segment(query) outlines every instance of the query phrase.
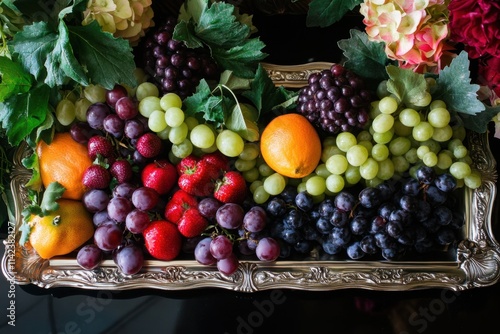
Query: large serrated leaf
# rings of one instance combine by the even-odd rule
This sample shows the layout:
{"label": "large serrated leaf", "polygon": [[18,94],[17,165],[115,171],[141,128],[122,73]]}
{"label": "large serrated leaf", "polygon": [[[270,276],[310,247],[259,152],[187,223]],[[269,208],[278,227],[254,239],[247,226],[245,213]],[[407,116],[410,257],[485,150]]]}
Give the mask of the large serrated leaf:
{"label": "large serrated leaf", "polygon": [[389,65],[386,69],[390,79],[387,81],[387,90],[398,98],[403,103],[408,106],[418,105],[421,100],[423,100],[427,92],[427,84],[424,75],[413,72],[411,69],[403,69],[393,65]]}
{"label": "large serrated leaf", "polygon": [[102,31],[98,23],[95,21],[85,26],[69,26],[69,37],[75,53],[79,62],[86,67],[91,83],[100,85],[107,89],[111,89],[117,84],[122,84],[132,87],[136,87],[137,83],[133,74],[136,67],[130,43],[126,39],[116,38],[111,34]]}
{"label": "large serrated leaf", "polygon": [[364,1],[362,0],[312,0],[309,4],[309,9],[307,13],[306,22],[306,26],[311,27],[326,27],[331,25],[337,22],[349,11],[353,9],[358,5]]}
{"label": "large serrated leaf", "polygon": [[0,102],[3,102],[7,98],[13,95],[20,93],[25,93],[30,89],[31,85],[31,79],[30,75],[26,72],[24,70],[19,63],[17,63],[6,57],[0,57]]}
{"label": "large serrated leaf", "polygon": [[211,48],[213,57],[222,68],[228,69],[233,71],[235,75],[244,78],[252,78],[255,76],[255,72],[260,61],[267,57],[267,54],[260,52],[266,45],[258,39],[254,38],[245,41],[242,45],[233,47],[231,49],[227,49],[216,47]]}
{"label": "large serrated leaf", "polygon": [[443,69],[439,74],[437,81],[437,88],[433,95],[433,99],[440,99],[444,101],[449,109],[465,114],[473,115],[486,109],[484,105],[478,98],[477,93],[480,87],[476,84],[471,84],[470,73],[469,68],[470,64],[467,53],[468,52],[462,51],[457,57],[452,60],[451,64]]}

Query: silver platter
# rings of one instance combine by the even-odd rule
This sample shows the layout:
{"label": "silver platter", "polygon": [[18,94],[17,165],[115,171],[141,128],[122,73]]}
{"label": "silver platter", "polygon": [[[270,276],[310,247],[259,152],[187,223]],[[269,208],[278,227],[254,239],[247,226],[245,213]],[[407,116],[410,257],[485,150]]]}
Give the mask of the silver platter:
{"label": "silver platter", "polygon": [[[242,260],[236,273],[230,276],[223,275],[214,267],[200,265],[194,259],[169,261],[147,260],[142,271],[130,276],[122,274],[111,260],[105,260],[97,270],[84,270],[76,264],[75,254],[43,260],[32,249],[22,247],[18,244],[22,219],[21,211],[28,202],[25,186],[32,173],[22,166],[21,160],[30,154],[27,145],[21,144],[14,158],[14,169],[11,175],[11,188],[14,196],[16,221],[10,222],[8,227],[9,235],[4,241],[5,249],[1,264],[3,273],[7,280],[20,285],[31,284],[44,288],[69,287],[92,289],[123,290],[145,288],[168,290],[184,290],[200,288],[220,288],[237,291],[252,292],[270,289],[291,289],[320,291],[356,288],[388,291],[433,288],[445,288],[457,291],[492,285],[500,279],[500,246],[492,234],[492,213],[496,192],[497,169],[495,160],[490,150],[487,135],[470,132],[467,144],[476,168],[482,173],[483,185],[476,190],[464,189],[461,210],[465,216],[464,237],[453,249],[443,250],[446,256],[439,260],[395,261],[354,261],[333,259],[324,260],[314,253],[306,259],[294,261],[279,261],[268,263],[250,260]],[[296,89],[305,85],[309,74],[329,67],[330,63],[312,63],[303,65],[285,66],[263,64],[275,84]]]}

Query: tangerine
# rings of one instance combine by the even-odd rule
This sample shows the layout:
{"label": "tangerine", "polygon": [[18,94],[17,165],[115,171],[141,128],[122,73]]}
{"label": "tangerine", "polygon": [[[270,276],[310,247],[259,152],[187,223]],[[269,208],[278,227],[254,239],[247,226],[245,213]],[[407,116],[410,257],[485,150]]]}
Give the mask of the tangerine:
{"label": "tangerine", "polygon": [[308,175],[314,171],[320,161],[322,150],[321,141],[316,130],[308,120],[303,115],[293,113],[278,116],[272,120],[264,129],[261,135],[260,149],[263,158],[270,168],[282,175],[293,178],[301,178]]}
{"label": "tangerine", "polygon": [[46,187],[51,183],[57,181],[66,189],[62,196],[64,198],[78,200],[82,199],[84,193],[87,189],[82,182],[84,171],[93,163],[88,154],[87,146],[73,140],[69,132],[63,132],[54,134],[53,141],[49,144],[41,140],[37,145],[36,150],[39,161],[39,167],[42,184]]}
{"label": "tangerine", "polygon": [[81,246],[93,236],[94,232],[94,227],[91,214],[85,208],[82,202],[77,200],[63,199],[58,199],[59,208],[49,214],[42,217],[37,215],[31,215],[30,224],[33,224],[29,238],[30,243],[41,258],[48,259],[58,255],[65,255],[75,250]]}

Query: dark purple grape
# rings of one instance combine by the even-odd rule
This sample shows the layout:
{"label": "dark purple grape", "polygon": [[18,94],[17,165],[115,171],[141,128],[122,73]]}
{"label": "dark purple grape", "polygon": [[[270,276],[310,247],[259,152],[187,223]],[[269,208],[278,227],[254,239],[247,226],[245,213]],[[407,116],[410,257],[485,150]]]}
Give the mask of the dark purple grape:
{"label": "dark purple grape", "polygon": [[123,120],[129,120],[134,118],[139,114],[137,102],[133,99],[127,96],[125,96],[116,101],[115,106],[115,111],[118,116]]}
{"label": "dark purple grape", "polygon": [[210,237],[206,237],[198,242],[198,243],[194,250],[194,254],[195,260],[204,265],[212,265],[216,263],[217,261],[213,256],[210,251],[210,245],[212,240]]}
{"label": "dark purple grape", "polygon": [[147,212],[139,209],[133,209],[126,217],[125,224],[126,228],[131,232],[135,234],[138,234],[143,232],[145,228],[149,225],[150,221],[150,220],[149,216]]}
{"label": "dark purple grape", "polygon": [[115,137],[118,138],[122,136],[124,131],[124,121],[116,114],[108,114],[103,121],[103,129],[107,132],[111,134]]}
{"label": "dark purple grape", "polygon": [[301,210],[305,212],[307,212],[311,210],[314,204],[312,196],[308,193],[304,191],[303,191],[299,193],[298,193],[295,198],[295,203],[297,207]]}
{"label": "dark purple grape", "polygon": [[272,238],[268,237],[260,239],[255,250],[255,254],[260,261],[268,262],[275,261],[279,257],[280,253],[280,247],[278,242]]}
{"label": "dark purple grape", "polygon": [[216,218],[216,214],[218,209],[221,207],[222,203],[220,202],[216,199],[212,197],[206,197],[202,199],[201,199],[198,204],[198,210],[202,216],[203,216],[208,219],[213,220]]}
{"label": "dark purple grape", "polygon": [[95,103],[90,105],[86,112],[86,116],[87,122],[91,128],[96,129],[103,130],[103,124],[104,120],[111,112],[109,106],[103,103]]}
{"label": "dark purple grape", "polygon": [[355,241],[348,246],[346,250],[347,254],[350,259],[357,260],[362,258],[366,255],[362,248],[361,249],[361,245],[360,241]]}
{"label": "dark purple grape", "polygon": [[417,169],[416,174],[417,180],[421,183],[429,185],[433,183],[436,176],[436,174],[433,168],[431,167],[426,166],[422,166]]}
{"label": "dark purple grape", "polygon": [[136,139],[140,137],[141,135],[145,133],[145,128],[143,122],[137,119],[130,119],[132,120],[127,120],[124,125],[124,133],[127,138],[132,139]]}
{"label": "dark purple grape", "polygon": [[227,236],[223,235],[219,235],[217,236],[211,240],[210,245],[210,251],[212,255],[215,259],[219,260],[227,258],[231,255],[233,254],[233,244],[229,238]]}
{"label": "dark purple grape", "polygon": [[113,89],[109,90],[106,91],[106,95],[105,96],[107,105],[108,105],[113,108],[115,108],[116,103],[120,98],[128,96],[128,93],[125,87],[121,85],[115,85]]}
{"label": "dark purple grape", "polygon": [[131,198],[132,203],[135,208],[145,211],[152,210],[158,203],[159,199],[159,195],[157,191],[152,188],[142,186],[138,188],[133,191]]}
{"label": "dark purple grape", "polygon": [[74,140],[79,143],[84,144],[86,145],[88,141],[92,136],[96,135],[98,131],[95,131],[97,130],[91,128],[89,124],[86,122],[74,122],[71,127],[70,130],[70,134],[73,139]]}
{"label": "dark purple grape", "polygon": [[97,268],[103,259],[103,251],[99,247],[94,244],[87,244],[82,247],[78,252],[76,258],[78,265],[85,269],[90,270]]}
{"label": "dark purple grape", "polygon": [[114,258],[115,262],[122,273],[128,275],[132,275],[138,273],[142,269],[144,262],[144,254],[141,248],[134,244],[128,244],[123,247],[119,248],[115,251]]}
{"label": "dark purple grape", "polygon": [[232,275],[238,269],[239,265],[239,261],[237,257],[233,252],[232,254],[231,254],[227,257],[223,259],[217,260],[217,267],[220,272],[226,275]]}
{"label": "dark purple grape", "polygon": [[114,223],[105,223],[96,228],[94,232],[94,243],[102,250],[107,251],[111,251],[119,247],[123,240],[123,230],[118,224]]}
{"label": "dark purple grape", "polygon": [[444,192],[449,192],[456,188],[457,184],[456,180],[451,174],[447,173],[443,173],[436,177],[435,181],[434,182],[435,186],[440,190]]}
{"label": "dark purple grape", "polygon": [[337,208],[341,210],[346,212],[350,212],[354,208],[356,201],[356,199],[353,194],[350,193],[345,191],[341,192],[335,196],[334,203]]}
{"label": "dark purple grape", "polygon": [[110,218],[116,222],[121,223],[125,222],[126,217],[130,211],[132,211],[133,207],[132,202],[128,199],[124,197],[114,197],[110,199],[110,200],[107,206],[107,211]]}
{"label": "dark purple grape", "polygon": [[381,202],[381,196],[380,191],[378,188],[372,187],[369,187],[362,189],[358,195],[359,203],[366,208],[374,208],[380,206]]}
{"label": "dark purple grape", "polygon": [[224,228],[231,229],[236,229],[240,227],[243,223],[244,215],[245,217],[245,212],[242,206],[238,204],[234,203],[225,203],[217,210],[216,215],[216,220],[219,225]]}
{"label": "dark purple grape", "polygon": [[83,203],[88,212],[95,213],[106,209],[110,199],[109,194],[105,190],[99,189],[92,189],[85,192],[83,196]]}
{"label": "dark purple grape", "polygon": [[127,182],[124,182],[117,185],[112,191],[113,197],[124,197],[131,200],[133,192],[137,189],[137,186]]}
{"label": "dark purple grape", "polygon": [[243,226],[247,231],[252,232],[259,232],[263,230],[266,226],[267,222],[267,216],[266,212],[262,207],[258,206],[254,206],[247,211],[244,216],[243,221]]}

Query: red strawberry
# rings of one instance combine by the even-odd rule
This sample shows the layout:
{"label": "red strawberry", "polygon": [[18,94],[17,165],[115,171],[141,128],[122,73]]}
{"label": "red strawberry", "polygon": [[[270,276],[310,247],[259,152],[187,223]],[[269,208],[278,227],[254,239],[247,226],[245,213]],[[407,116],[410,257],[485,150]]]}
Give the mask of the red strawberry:
{"label": "red strawberry", "polygon": [[127,182],[132,178],[133,174],[132,167],[129,161],[125,160],[117,160],[111,165],[110,170],[111,175],[116,179],[118,183],[122,183]]}
{"label": "red strawberry", "polygon": [[92,189],[104,189],[109,187],[111,179],[111,175],[107,169],[102,166],[97,164],[93,164],[86,169],[83,175],[82,182],[87,188]]}
{"label": "red strawberry", "polygon": [[160,137],[154,133],[148,132],[139,137],[137,141],[136,146],[137,151],[143,156],[147,158],[151,158],[156,157],[160,153],[162,146],[162,141]]}
{"label": "red strawberry", "polygon": [[178,182],[179,187],[188,193],[195,196],[208,196],[214,191],[214,175],[217,175],[216,167],[203,160],[201,160],[192,156],[187,157],[182,159],[180,163],[181,166],[177,168],[180,173],[180,176]]}
{"label": "red strawberry", "polygon": [[167,261],[175,259],[180,253],[182,245],[182,237],[176,225],[165,220],[157,220],[150,223],[143,232],[143,235],[146,249],[154,258]]}
{"label": "red strawberry", "polygon": [[98,154],[105,158],[111,158],[115,156],[115,151],[111,142],[105,137],[100,135],[96,135],[91,137],[88,141],[87,145],[88,153],[89,157],[93,160],[97,159]]}
{"label": "red strawberry", "polygon": [[166,160],[159,160],[150,163],[146,165],[143,169],[141,173],[141,178],[144,186],[149,187],[154,189],[161,195],[167,194],[173,187],[176,184],[178,176],[175,166]]}
{"label": "red strawberry", "polygon": [[181,234],[186,237],[190,238],[201,235],[201,234],[208,226],[208,222],[200,213],[197,208],[188,208],[184,213],[178,223],[178,229]]}
{"label": "red strawberry", "polygon": [[194,196],[189,194],[183,190],[179,189],[174,193],[172,197],[167,203],[164,213],[165,219],[173,223],[177,224],[186,210],[190,208],[196,208],[198,204],[198,200]]}
{"label": "red strawberry", "polygon": [[215,152],[204,154],[201,159],[214,166],[214,170],[216,175],[213,176],[214,179],[218,179],[222,173],[229,171],[230,167],[229,160],[226,156],[219,151],[215,151]]}
{"label": "red strawberry", "polygon": [[246,182],[242,174],[237,171],[229,171],[224,174],[223,178],[217,181],[214,196],[216,199],[224,203],[242,203],[246,197],[247,189]]}

